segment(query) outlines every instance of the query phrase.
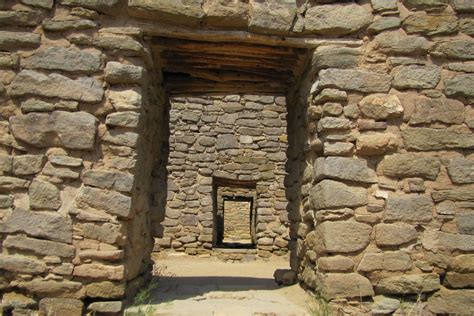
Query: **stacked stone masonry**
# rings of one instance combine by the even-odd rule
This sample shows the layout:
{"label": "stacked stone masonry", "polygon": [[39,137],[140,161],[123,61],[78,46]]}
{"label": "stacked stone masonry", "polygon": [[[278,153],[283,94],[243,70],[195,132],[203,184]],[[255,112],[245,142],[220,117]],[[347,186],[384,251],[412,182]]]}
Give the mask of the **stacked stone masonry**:
{"label": "stacked stone masonry", "polygon": [[0,277],[1,309],[21,314],[52,313],[79,315],[87,311],[120,312],[124,298],[131,296],[148,274],[154,238],[163,237],[158,224],[165,218],[166,176],[169,101],[164,88],[159,61],[153,59],[148,42],[154,36],[166,33],[203,39],[225,38],[271,45],[294,45],[311,49],[310,61],[288,94],[288,145],[285,183],[292,268],[303,285],[333,303],[344,305],[346,313],[399,313],[416,309],[425,314],[470,314],[474,308],[474,39],[474,3],[470,0],[273,1],[69,0],[1,0],[0,7]]}

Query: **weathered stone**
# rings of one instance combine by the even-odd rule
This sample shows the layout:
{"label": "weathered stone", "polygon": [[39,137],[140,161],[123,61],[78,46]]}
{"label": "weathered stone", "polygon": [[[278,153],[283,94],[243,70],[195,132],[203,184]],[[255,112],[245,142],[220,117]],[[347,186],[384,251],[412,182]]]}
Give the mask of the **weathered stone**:
{"label": "weathered stone", "polygon": [[372,227],[366,224],[353,221],[341,221],[333,222],[327,221],[317,225],[315,232],[316,232],[316,241],[313,249],[319,254],[328,253],[343,253],[359,251],[365,248],[370,243],[370,235],[372,231]]}
{"label": "weathered stone", "polygon": [[82,162],[83,162],[81,158],[76,158],[68,156],[60,155],[53,155],[48,157],[49,160],[52,164],[57,165],[71,167],[78,167],[82,166]]}
{"label": "weathered stone", "polygon": [[88,29],[95,28],[99,25],[95,22],[90,20],[84,19],[79,19],[75,19],[59,20],[47,20],[43,21],[43,30],[51,32],[60,32],[72,30],[83,30]]}
{"label": "weathered stone", "polygon": [[380,223],[375,226],[375,241],[378,246],[397,246],[416,240],[418,235],[416,230],[414,226],[404,223],[396,223],[392,224]]}
{"label": "weathered stone", "polygon": [[393,154],[385,157],[383,161],[383,174],[390,177],[399,178],[419,177],[430,180],[434,180],[437,178],[441,164],[437,157],[412,154]]}
{"label": "weathered stone", "polygon": [[112,301],[108,302],[104,301],[105,302],[95,302],[89,305],[87,309],[87,310],[92,312],[95,313],[120,313],[122,309],[122,302],[120,301]]}
{"label": "weathered stone", "polygon": [[131,198],[120,193],[111,191],[103,190],[85,186],[83,186],[79,192],[76,198],[76,205],[80,208],[84,207],[86,209],[89,207],[99,210],[103,210],[111,214],[126,218],[130,215],[131,209]]}
{"label": "weathered stone", "polygon": [[216,147],[217,150],[222,150],[234,148],[238,148],[238,142],[237,138],[233,135],[229,134],[225,134],[223,135],[219,135],[217,136]]}
{"label": "weathered stone", "polygon": [[257,33],[278,34],[285,34],[289,32],[293,24],[296,12],[296,9],[293,3],[275,2],[262,2],[254,0],[249,1],[249,30]]}
{"label": "weathered stone", "polygon": [[205,25],[210,25],[215,27],[232,28],[245,28],[247,25],[248,18],[247,14],[248,10],[248,4],[241,2],[230,2],[230,3],[225,0],[219,0],[217,1],[206,1],[202,7],[205,15],[204,19]]}
{"label": "weathered stone", "polygon": [[2,53],[0,53],[0,67],[5,68],[9,68],[16,69],[19,67],[20,63],[20,58],[18,54]]}
{"label": "weathered stone", "polygon": [[5,218],[3,223],[0,223],[0,232],[5,233],[13,233],[22,232],[32,236],[45,238],[50,240],[68,243],[72,242],[72,224],[71,219],[58,214],[33,212],[27,211],[17,207],[9,217]]}
{"label": "weathered stone", "polygon": [[424,231],[422,238],[422,244],[425,249],[435,252],[441,251],[451,253],[456,250],[466,252],[470,252],[474,251],[474,236],[472,235],[454,234],[437,231]]}
{"label": "weathered stone", "polygon": [[381,279],[376,286],[376,292],[383,294],[416,294],[437,291],[440,287],[440,283],[439,276],[435,274],[416,274],[414,275],[407,275],[395,276]]}
{"label": "weathered stone", "polygon": [[123,280],[124,276],[124,266],[122,265],[117,266],[107,265],[96,263],[91,263],[89,264],[84,264],[76,266],[74,269],[73,275],[77,277],[81,277],[89,279],[97,279],[118,280]]}
{"label": "weathered stone", "polygon": [[381,295],[377,295],[372,298],[374,302],[371,306],[372,312],[375,314],[391,314],[399,308],[401,303],[399,299],[395,298],[392,298]]}
{"label": "weathered stone", "polygon": [[45,272],[47,268],[44,262],[31,258],[25,256],[17,255],[0,255],[0,270],[4,270],[18,273],[33,274],[41,274]]}
{"label": "weathered stone", "polygon": [[4,31],[0,31],[0,48],[3,50],[22,48],[29,48],[39,46],[40,42],[40,35],[38,34],[27,32],[18,32]]}
{"label": "weathered stone", "polygon": [[42,168],[45,161],[45,156],[41,155],[20,155],[13,157],[13,163],[12,168],[14,174],[18,176],[31,175],[40,172]]}
{"label": "weathered stone", "polygon": [[103,140],[117,145],[121,145],[134,148],[137,144],[139,135],[137,133],[133,132],[124,131],[118,130],[108,130],[105,135],[104,134]]}
{"label": "weathered stone", "polygon": [[360,57],[360,50],[354,49],[354,48],[331,46],[324,46],[317,49],[314,55],[314,66],[320,69],[327,68],[339,68],[343,69],[348,68],[356,68]]}
{"label": "weathered stone", "polygon": [[398,148],[399,142],[397,136],[392,133],[386,132],[388,133],[367,133],[362,134],[357,138],[356,149],[358,154],[366,156],[381,155],[394,150]]}
{"label": "weathered stone", "polygon": [[328,89],[324,89],[318,93],[313,102],[316,104],[321,103],[335,101],[346,101],[347,99],[347,93],[344,91],[336,89],[326,88]]}
{"label": "weathered stone", "polygon": [[474,74],[464,74],[462,75],[458,75],[452,78],[444,80],[445,90],[446,95],[450,96],[454,96],[470,98],[474,97]]}
{"label": "weathered stone", "polygon": [[449,124],[462,124],[464,121],[464,105],[460,101],[444,98],[424,98],[420,97],[415,100],[415,112],[411,116],[409,122],[411,125],[435,122],[441,122]]}
{"label": "weathered stone", "polygon": [[413,195],[397,196],[389,195],[386,204],[386,210],[384,216],[385,220],[393,221],[397,220],[401,221],[416,222],[429,222],[432,218],[434,203],[429,195]]}
{"label": "weathered stone", "polygon": [[434,191],[432,193],[433,200],[436,202],[445,201],[443,200],[458,201],[474,201],[474,193],[471,187],[460,187],[458,188],[447,189]]}
{"label": "weathered stone", "polygon": [[78,179],[80,174],[78,170],[67,167],[55,165],[49,162],[48,161],[42,171],[44,175],[47,175],[53,177],[68,179]]}
{"label": "weathered stone", "polygon": [[29,181],[18,178],[6,176],[0,176],[0,192],[10,192],[14,190],[21,189],[27,189],[30,183]]}
{"label": "weathered stone", "polygon": [[317,260],[317,264],[318,268],[321,271],[332,272],[351,272],[353,271],[354,263],[350,258],[338,255],[337,256],[329,257],[322,257]]}
{"label": "weathered stone", "polygon": [[330,180],[323,180],[313,187],[312,188],[310,194],[310,204],[316,209],[334,208],[353,207],[367,204],[367,193],[364,188],[356,187],[352,187],[342,183]]}
{"label": "weathered stone", "polygon": [[122,242],[123,236],[120,225],[109,223],[98,224],[88,223],[83,224],[84,237],[87,238],[94,239],[105,243],[112,244],[121,244]]}
{"label": "weathered stone", "polygon": [[96,79],[87,77],[81,77],[77,79],[71,79],[62,75],[55,73],[47,75],[31,70],[22,70],[15,78],[11,85],[11,96],[18,97],[26,95],[37,95],[47,97],[56,97],[69,100],[73,100],[85,102],[100,102],[103,97],[104,91],[100,84]]}
{"label": "weathered stone", "polygon": [[44,315],[59,315],[80,316],[83,314],[83,302],[79,300],[75,299],[59,298],[45,298],[40,301],[39,306],[40,312],[44,313]]}
{"label": "weathered stone", "polygon": [[373,22],[367,29],[369,33],[376,34],[389,29],[395,29],[400,27],[401,23],[401,19],[398,17],[381,17]]}
{"label": "weathered stone", "polygon": [[366,117],[375,119],[376,120],[381,120],[399,117],[402,115],[404,110],[402,106],[400,101],[396,95],[384,94],[373,94],[364,98],[359,102],[359,106],[360,110]]}
{"label": "weathered stone", "polygon": [[352,154],[354,146],[352,143],[346,142],[340,142],[330,143],[326,142],[325,141],[323,151],[324,149],[324,156],[348,156]]}
{"label": "weathered stone", "polygon": [[451,288],[470,288],[474,287],[474,273],[463,273],[447,272],[445,276],[445,278],[443,284]]}
{"label": "weathered stone", "polygon": [[442,287],[441,290],[435,293],[429,297],[428,302],[428,310],[436,314],[448,314],[467,315],[471,314],[474,307],[474,290],[469,290],[465,289],[461,290],[449,290]]}
{"label": "weathered stone", "polygon": [[365,253],[357,269],[359,271],[366,272],[370,272],[379,270],[388,271],[406,271],[410,269],[412,265],[412,262],[409,255],[403,251],[385,251],[387,252],[375,253]]}
{"label": "weathered stone", "polygon": [[397,11],[398,9],[396,0],[371,0],[371,4],[373,9],[375,12],[384,11]]}
{"label": "weathered stone", "polygon": [[96,120],[94,116],[85,112],[77,112],[73,113],[61,111],[56,111],[52,113],[31,113],[21,116],[15,116],[10,118],[10,126],[12,133],[16,138],[36,147],[44,147],[63,146],[67,148],[88,150],[93,148],[95,141],[95,137],[97,126]]}
{"label": "weathered stone", "polygon": [[326,131],[337,130],[345,130],[350,129],[351,125],[351,123],[348,119],[335,117],[325,117],[320,120],[319,120],[317,128],[320,132]]}
{"label": "weathered stone", "polygon": [[106,124],[108,125],[126,127],[134,128],[138,126],[140,115],[139,113],[133,112],[120,112],[116,113],[112,113],[107,116],[106,120]]}
{"label": "weathered stone", "polygon": [[358,298],[366,296],[373,296],[374,294],[373,287],[368,279],[357,273],[330,273],[326,274],[318,274],[317,284],[318,284],[317,290],[320,294],[320,295],[326,299],[345,298]]}
{"label": "weathered stone", "polygon": [[305,32],[308,33],[329,36],[336,36],[349,35],[357,32],[368,26],[372,21],[372,15],[365,7],[354,4],[336,4],[332,5],[328,5],[314,6],[307,9],[305,16]]}
{"label": "weathered stone", "polygon": [[125,111],[138,110],[141,108],[142,102],[141,90],[137,87],[126,89],[125,90],[121,87],[111,87],[107,92],[107,96],[110,102],[114,108],[118,111]]}
{"label": "weathered stone", "polygon": [[144,82],[143,81],[145,76],[145,69],[140,66],[128,65],[117,62],[112,61],[107,63],[105,70],[105,80],[110,83],[114,84],[123,83],[136,83],[140,84]]}
{"label": "weathered stone", "polygon": [[61,202],[60,193],[57,187],[49,182],[38,179],[34,179],[31,184],[29,188],[30,207],[33,209],[51,209],[56,210],[61,207]]}
{"label": "weathered stone", "polygon": [[93,260],[114,261],[121,260],[124,256],[124,250],[98,250],[86,249],[78,252],[78,257],[84,260],[92,259]]}
{"label": "weathered stone", "polygon": [[318,158],[315,162],[315,174],[314,178],[318,181],[326,178],[338,180],[343,180],[366,183],[377,183],[377,176],[374,170],[367,167],[367,161],[362,159],[339,157],[328,157],[326,158]]}
{"label": "weathered stone", "polygon": [[85,286],[86,292],[87,297],[111,298],[120,298],[124,295],[125,291],[125,287],[123,283],[116,283],[109,281],[105,281],[101,282],[91,283]]}
{"label": "weathered stone", "polygon": [[13,236],[7,236],[3,244],[4,247],[8,249],[15,249],[34,253],[35,254],[45,256],[57,256],[63,258],[73,258],[75,251],[75,247],[67,244],[56,242],[39,239],[31,238],[24,236],[18,235]]}
{"label": "weathered stone", "polygon": [[34,307],[36,305],[36,301],[35,300],[24,295],[20,293],[14,292],[7,292],[9,293],[4,293],[2,300],[2,306],[5,308],[12,308],[16,311],[20,309],[25,309]]}
{"label": "weathered stone", "polygon": [[68,6],[76,6],[88,8],[105,14],[112,15],[116,15],[118,12],[122,4],[120,0],[60,0],[60,4]]}
{"label": "weathered stone", "polygon": [[202,0],[181,1],[167,0],[157,2],[153,0],[128,0],[128,12],[131,16],[175,24],[191,26],[198,26],[204,16],[204,13],[202,7]]}
{"label": "weathered stone", "polygon": [[469,0],[450,0],[450,3],[453,8],[456,12],[463,12],[470,13],[474,12],[474,4]]}
{"label": "weathered stone", "polygon": [[470,183],[474,183],[474,160],[471,160],[463,158],[456,158],[452,159],[447,167],[448,173],[453,183],[459,184]]}
{"label": "weathered stone", "polygon": [[45,102],[44,101],[32,98],[29,98],[29,99],[21,103],[21,109],[23,113],[38,112],[50,112],[54,110],[55,109],[55,105],[53,103]]}
{"label": "weathered stone", "polygon": [[400,66],[394,69],[394,79],[392,84],[395,88],[402,89],[428,89],[435,88],[440,80],[441,76],[441,68],[436,66],[429,66],[411,65],[406,66]]}
{"label": "weathered stone", "polygon": [[126,173],[121,172],[105,171],[92,170],[88,170],[83,173],[82,179],[84,184],[100,188],[105,188],[112,189],[125,192],[129,192],[132,190],[134,179],[133,175]]}
{"label": "weathered stone", "polygon": [[451,269],[452,269],[457,272],[464,273],[470,273],[474,272],[474,255],[472,254],[463,254],[465,255],[460,255],[453,258],[452,259],[449,265]]}
{"label": "weathered stone", "polygon": [[461,18],[459,21],[459,31],[467,35],[474,36],[474,18]]}
{"label": "weathered stone", "polygon": [[473,134],[451,128],[440,129],[426,128],[407,128],[402,131],[402,134],[405,145],[407,149],[414,149],[424,151],[460,148],[470,148],[474,147],[474,139]]}
{"label": "weathered stone", "polygon": [[415,9],[438,10],[442,10],[447,6],[448,0],[405,0],[404,3],[408,8]]}
{"label": "weathered stone", "polygon": [[[102,34],[100,33],[92,38],[92,43],[94,46],[115,52],[120,52],[127,55],[140,55],[144,52],[144,48],[142,44],[131,37],[127,36],[112,35],[108,34]],[[71,38],[70,42],[74,42]]]}
{"label": "weathered stone", "polygon": [[2,175],[6,173],[12,173],[13,156],[7,156],[1,155],[0,158],[0,167],[1,173]]}
{"label": "weathered stone", "polygon": [[414,55],[423,54],[427,52],[430,46],[429,42],[426,38],[419,36],[408,36],[403,33],[399,31],[388,31],[380,34],[376,36],[373,42],[376,49],[382,52],[387,54],[406,55]]}
{"label": "weathered stone", "polygon": [[21,0],[22,3],[36,7],[38,7],[46,9],[51,9],[54,3],[54,0]]}
{"label": "weathered stone", "polygon": [[465,234],[474,235],[474,213],[472,212],[465,212],[461,213],[457,213],[457,221],[458,229],[460,234]]}
{"label": "weathered stone", "polygon": [[429,35],[449,34],[457,32],[458,20],[455,15],[443,13],[439,14],[428,14],[423,11],[410,14],[403,22],[403,27],[407,33],[419,33]]}
{"label": "weathered stone", "polygon": [[390,89],[391,81],[391,76],[384,74],[363,70],[337,69],[325,69],[320,71],[319,76],[319,88],[336,88],[344,90],[354,91],[367,93],[374,92],[386,92]]}
{"label": "weathered stone", "polygon": [[101,69],[102,61],[102,57],[100,52],[96,50],[80,50],[76,48],[52,47],[36,51],[33,55],[25,59],[22,59],[21,67],[37,69],[60,70],[77,73],[79,72],[90,73],[96,72]]}
{"label": "weathered stone", "polygon": [[470,60],[474,60],[474,40],[464,40],[460,39],[456,40],[455,39],[447,41],[442,41],[436,44],[434,48],[431,52],[432,55],[440,57],[457,59]]}
{"label": "weathered stone", "polygon": [[43,18],[42,12],[36,11],[0,11],[0,25],[26,26],[35,26],[40,24]]}
{"label": "weathered stone", "polygon": [[4,209],[6,208],[10,208],[13,204],[13,197],[8,195],[0,195],[0,208]]}
{"label": "weathered stone", "polygon": [[82,292],[81,294],[82,283],[65,280],[60,281],[50,280],[46,280],[37,278],[30,281],[22,281],[18,282],[17,287],[28,291],[34,293],[40,297],[75,297],[79,298],[83,296]]}

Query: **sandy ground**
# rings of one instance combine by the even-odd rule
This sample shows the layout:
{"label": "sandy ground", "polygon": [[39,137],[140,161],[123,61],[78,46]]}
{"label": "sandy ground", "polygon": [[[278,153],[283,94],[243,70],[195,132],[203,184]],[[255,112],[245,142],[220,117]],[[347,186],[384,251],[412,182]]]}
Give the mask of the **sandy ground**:
{"label": "sandy ground", "polygon": [[127,314],[136,316],[139,308],[143,315],[190,315],[194,316],[221,315],[231,315],[235,316],[246,315],[258,316],[291,315],[299,316],[310,315],[311,297],[297,285],[286,287],[277,285],[273,279],[273,273],[278,268],[288,268],[288,259],[282,258],[275,258],[269,261],[260,260],[243,263],[226,263],[213,258],[201,258],[175,254],[157,259],[156,269],[158,274],[153,283],[157,287],[150,292],[150,304],[129,308]]}

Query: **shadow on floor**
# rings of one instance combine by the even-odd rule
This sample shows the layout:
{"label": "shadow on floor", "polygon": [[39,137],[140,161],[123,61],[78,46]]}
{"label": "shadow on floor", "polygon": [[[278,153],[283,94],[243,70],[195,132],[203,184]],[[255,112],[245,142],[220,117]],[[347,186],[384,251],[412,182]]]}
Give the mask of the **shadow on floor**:
{"label": "shadow on floor", "polygon": [[[157,304],[164,303],[175,300],[181,300],[193,298],[199,301],[201,296],[205,295],[211,292],[219,292],[218,295],[222,297],[226,296],[225,292],[233,292],[232,297],[238,299],[240,295],[248,294],[247,292],[253,290],[274,290],[280,288],[275,282],[273,278],[234,277],[224,276],[198,276],[194,277],[170,276],[163,276],[159,277],[155,277],[152,282],[156,287],[153,292],[151,304]],[[242,292],[241,294],[237,292]]]}

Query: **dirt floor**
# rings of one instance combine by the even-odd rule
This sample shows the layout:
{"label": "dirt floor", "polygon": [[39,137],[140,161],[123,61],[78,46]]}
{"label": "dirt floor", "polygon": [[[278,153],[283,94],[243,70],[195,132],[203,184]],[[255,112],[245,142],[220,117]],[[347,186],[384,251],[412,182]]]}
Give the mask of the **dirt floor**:
{"label": "dirt floor", "polygon": [[293,315],[298,316],[311,315],[312,298],[298,285],[288,286],[278,286],[273,279],[273,273],[278,268],[289,268],[288,258],[273,258],[268,261],[259,260],[241,263],[227,263],[214,258],[203,258],[171,253],[167,255],[161,255],[156,261],[155,271],[157,275],[148,288],[142,290],[139,294],[139,300],[150,303],[129,308],[125,313],[129,315],[189,315],[196,316],[219,315],[286,316]]}

